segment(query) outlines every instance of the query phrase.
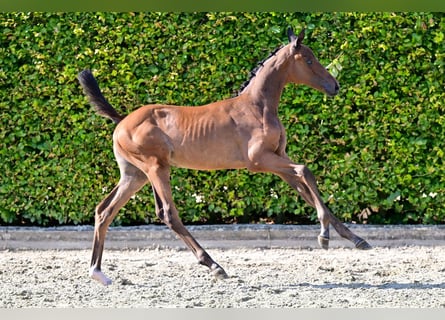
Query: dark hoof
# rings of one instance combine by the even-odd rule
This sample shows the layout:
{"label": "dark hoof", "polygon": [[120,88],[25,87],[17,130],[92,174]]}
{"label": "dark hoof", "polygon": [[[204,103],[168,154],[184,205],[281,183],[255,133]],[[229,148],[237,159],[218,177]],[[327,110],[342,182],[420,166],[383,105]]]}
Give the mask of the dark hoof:
{"label": "dark hoof", "polygon": [[372,249],[372,246],[366,242],[366,241],[362,239],[363,240],[361,240],[357,243],[356,243],[355,247],[358,249],[363,250],[367,250]]}
{"label": "dark hoof", "polygon": [[211,273],[216,279],[220,280],[227,279],[228,277],[227,273],[225,272],[223,268],[222,269],[219,265],[215,265],[217,266],[211,268]]}
{"label": "dark hoof", "polygon": [[325,237],[319,235],[318,238],[318,242],[321,248],[325,249],[326,251],[329,247],[329,238],[325,238]]}

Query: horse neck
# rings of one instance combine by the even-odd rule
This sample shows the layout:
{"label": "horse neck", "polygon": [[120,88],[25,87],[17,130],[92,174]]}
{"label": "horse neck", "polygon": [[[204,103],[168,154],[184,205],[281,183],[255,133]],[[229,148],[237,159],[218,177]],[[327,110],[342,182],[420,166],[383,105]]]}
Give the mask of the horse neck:
{"label": "horse neck", "polygon": [[247,87],[243,90],[242,94],[247,94],[252,101],[252,104],[261,108],[266,109],[277,115],[279,102],[284,87],[288,82],[288,74],[287,69],[289,64],[290,52],[288,46],[285,46],[264,62],[262,67],[258,71]]}

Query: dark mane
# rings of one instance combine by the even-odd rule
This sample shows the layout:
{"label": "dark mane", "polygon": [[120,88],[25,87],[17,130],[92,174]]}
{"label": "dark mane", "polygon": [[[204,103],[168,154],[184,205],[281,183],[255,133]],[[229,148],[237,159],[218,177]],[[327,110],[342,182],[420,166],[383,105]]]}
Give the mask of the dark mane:
{"label": "dark mane", "polygon": [[242,93],[245,88],[249,85],[251,81],[257,74],[264,65],[264,63],[272,57],[275,56],[276,53],[284,47],[284,45],[281,46],[277,48],[273,51],[264,59],[259,62],[258,63],[257,65],[250,73],[248,80],[245,81],[241,86],[239,90],[236,95],[238,95]]}

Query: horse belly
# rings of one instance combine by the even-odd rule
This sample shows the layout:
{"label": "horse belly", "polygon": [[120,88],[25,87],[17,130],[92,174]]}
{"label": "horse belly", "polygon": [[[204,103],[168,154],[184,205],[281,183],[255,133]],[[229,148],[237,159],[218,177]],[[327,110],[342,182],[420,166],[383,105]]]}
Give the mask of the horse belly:
{"label": "horse belly", "polygon": [[246,167],[244,158],[237,149],[228,148],[220,142],[219,145],[209,146],[204,146],[205,144],[190,146],[192,145],[176,147],[171,156],[171,164],[178,167],[200,170],[236,169],[244,168]]}

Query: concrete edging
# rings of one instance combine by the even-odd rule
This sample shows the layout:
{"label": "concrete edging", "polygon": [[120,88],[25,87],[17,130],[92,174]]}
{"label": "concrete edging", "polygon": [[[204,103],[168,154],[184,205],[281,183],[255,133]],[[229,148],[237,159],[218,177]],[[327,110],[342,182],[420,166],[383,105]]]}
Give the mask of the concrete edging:
{"label": "concrete edging", "polygon": [[[186,226],[202,246],[206,248],[255,247],[264,248],[281,247],[304,248],[318,248],[317,237],[319,230],[319,225],[270,225],[247,224],[243,225],[214,225]],[[0,250],[26,250],[91,249],[94,228],[90,226],[74,226],[72,227],[53,227],[49,228],[27,227],[0,227]],[[394,226],[360,225],[348,224],[347,226],[354,232],[365,239],[373,246],[391,247],[416,245],[427,246],[445,246],[445,225],[426,226],[408,225]],[[148,226],[125,227],[113,227],[109,229],[105,245],[107,249],[136,249],[158,247],[185,248],[184,244],[166,227],[162,225],[146,225]],[[333,229],[331,235],[330,247],[354,247],[350,242],[339,237]]]}

